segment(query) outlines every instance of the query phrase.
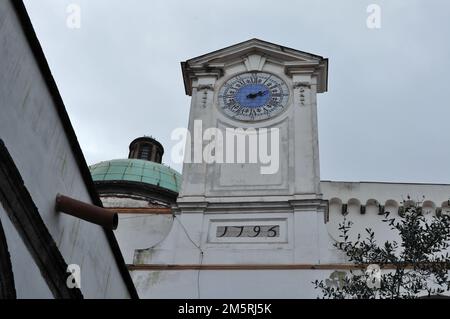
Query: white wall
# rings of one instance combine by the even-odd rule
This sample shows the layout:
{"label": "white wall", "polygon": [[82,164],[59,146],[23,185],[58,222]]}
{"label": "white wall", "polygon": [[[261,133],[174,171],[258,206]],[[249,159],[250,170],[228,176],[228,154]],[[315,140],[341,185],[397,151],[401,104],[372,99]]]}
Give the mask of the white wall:
{"label": "white wall", "polygon": [[119,224],[120,226],[115,232],[121,250],[127,264],[133,264],[136,250],[147,249],[156,245],[165,238],[171,229],[173,224],[173,217],[170,215],[155,215],[133,214],[119,214]]}
{"label": "white wall", "polygon": [[[313,211],[283,212],[274,210],[270,212],[262,211],[253,214],[249,211],[244,214],[235,214],[231,212],[195,213],[182,214],[174,223],[171,231],[161,243],[147,250],[139,251],[135,260],[135,264],[163,264],[184,265],[188,264],[217,265],[261,264],[286,265],[305,264],[318,265],[346,264],[348,259],[332,245],[339,239],[338,225],[344,218],[340,210],[331,205],[327,222],[324,213]],[[327,279],[334,270],[340,270],[336,265],[336,269],[326,270],[164,270],[157,271],[143,270],[132,270],[133,278],[141,298],[198,298],[197,285],[200,285],[200,298],[314,298],[320,293],[313,288],[312,281],[318,279]],[[354,183],[322,182],[324,199],[339,198],[344,203],[358,203],[353,199],[360,199],[361,204],[366,205],[368,200],[376,198],[384,205],[387,201],[395,199],[399,202],[409,194],[412,198],[420,198],[424,196],[430,201],[442,203],[450,192],[450,185],[391,184],[383,183]],[[288,225],[287,242],[264,244],[239,242],[235,243],[212,243],[208,241],[208,226],[211,220],[223,219],[236,220],[240,218],[247,218],[251,220],[276,218],[286,220]],[[378,211],[370,210],[363,214],[354,208],[346,217],[355,223],[353,237],[358,232],[363,233],[366,226],[374,229],[378,241],[398,239],[386,224],[382,222],[383,216],[378,215]],[[202,259],[200,254],[178,222],[182,222],[190,237],[205,252]],[[392,217],[400,217],[394,213]]]}
{"label": "white wall", "polygon": [[10,1],[0,1],[0,66],[0,136],[4,141],[45,223],[62,254],[67,264],[77,264],[81,266],[81,289],[85,298],[127,298],[129,295],[106,237],[101,227],[54,211],[54,205],[57,192],[87,202],[91,201],[52,99],[16,16]]}
{"label": "white wall", "polygon": [[379,202],[384,205],[387,200],[394,200],[399,203],[403,200],[407,200],[408,195],[415,201],[430,200],[436,203],[437,207],[441,206],[443,202],[450,199],[450,185],[430,184],[387,183],[379,182],[343,182],[321,181],[321,188],[324,199],[339,198],[345,203],[354,198],[358,199],[364,205],[370,199],[375,199]]}
{"label": "white wall", "polygon": [[53,295],[41,274],[40,271],[33,258],[24,244],[1,204],[0,205],[0,220],[4,230],[12,265],[16,294],[17,298],[48,299],[53,298]]}

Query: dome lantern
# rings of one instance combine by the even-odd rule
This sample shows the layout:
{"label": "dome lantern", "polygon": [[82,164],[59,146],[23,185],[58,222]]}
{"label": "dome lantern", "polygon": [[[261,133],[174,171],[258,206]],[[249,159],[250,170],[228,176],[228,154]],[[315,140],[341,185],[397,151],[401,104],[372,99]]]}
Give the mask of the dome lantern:
{"label": "dome lantern", "polygon": [[145,136],[134,139],[130,144],[129,149],[129,154],[128,159],[139,159],[158,163],[162,163],[162,157],[164,153],[164,149],[162,145],[158,141],[151,137]]}

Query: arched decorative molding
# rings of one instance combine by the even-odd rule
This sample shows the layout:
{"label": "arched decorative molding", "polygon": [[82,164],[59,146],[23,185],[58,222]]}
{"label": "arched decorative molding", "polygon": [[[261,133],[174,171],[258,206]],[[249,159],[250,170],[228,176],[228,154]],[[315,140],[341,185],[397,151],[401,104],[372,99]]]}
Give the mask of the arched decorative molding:
{"label": "arched decorative molding", "polygon": [[403,206],[406,208],[404,209],[416,206],[416,202],[412,200],[408,199],[410,200],[407,200],[403,202]]}
{"label": "arched decorative molding", "polygon": [[[400,217],[404,217],[409,208],[413,208],[417,206],[417,204],[416,202],[410,199],[406,200],[404,200],[402,201],[402,205],[399,207],[398,214]],[[421,214],[422,208],[420,205],[419,207],[417,207],[417,212]]]}
{"label": "arched decorative molding", "polygon": [[342,212],[342,206],[343,208],[342,200],[338,198],[333,198],[329,200],[329,213],[330,215],[335,214],[341,214]]}
{"label": "arched decorative molding", "polygon": [[375,199],[368,199],[366,203],[366,208],[365,210],[366,214],[371,215],[377,215],[379,212],[380,203]]}
{"label": "arched decorative molding", "polygon": [[392,199],[388,200],[387,200],[384,205],[384,212],[388,212],[392,215],[394,214],[398,214],[399,210],[399,206],[400,206],[398,202]]}
{"label": "arched decorative molding", "polygon": [[450,200],[446,201],[444,201],[441,206],[441,213],[444,214],[450,215]]}
{"label": "arched decorative molding", "polygon": [[428,201],[424,201],[422,205],[422,211],[423,215],[434,215],[436,212],[436,204],[432,201],[426,200]]}
{"label": "arched decorative molding", "polygon": [[17,299],[14,280],[14,276],[12,268],[12,265],[9,252],[6,237],[2,226],[1,219],[0,222],[0,299]]}
{"label": "arched decorative molding", "polygon": [[329,204],[332,205],[333,205],[337,204],[342,205],[342,200],[338,198],[333,198],[329,200]]}
{"label": "arched decorative molding", "polygon": [[348,200],[347,205],[348,214],[359,215],[361,211],[361,203],[358,199],[354,198],[352,198]]}

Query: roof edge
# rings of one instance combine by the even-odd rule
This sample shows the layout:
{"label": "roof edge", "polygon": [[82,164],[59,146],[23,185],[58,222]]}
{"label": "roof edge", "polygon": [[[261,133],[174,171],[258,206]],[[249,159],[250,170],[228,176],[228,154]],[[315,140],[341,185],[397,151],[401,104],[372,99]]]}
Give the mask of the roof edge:
{"label": "roof edge", "polygon": [[443,183],[432,183],[422,182],[418,183],[410,182],[400,182],[380,181],[339,181],[325,180],[321,180],[320,183],[340,183],[345,184],[343,183],[352,184],[378,184],[399,185],[407,185],[428,186],[449,186],[450,188],[450,182],[449,184]]}
{"label": "roof edge", "polygon": [[115,159],[105,160],[87,166],[90,172],[90,168],[96,165],[103,163],[117,161],[142,161],[146,163],[151,163],[151,165],[156,165],[161,166],[168,169],[173,171],[181,176],[183,175],[175,169],[163,163],[160,163],[146,160],[135,158],[117,158]]}
{"label": "roof edge", "polygon": [[[180,63],[185,91],[185,95],[192,96],[192,79],[197,71],[207,72],[219,77],[223,74],[223,64],[212,64],[208,66],[208,59],[214,60],[228,55],[236,55],[238,51],[245,55],[245,51],[252,50],[254,48],[258,50],[264,50],[273,54],[278,54],[287,56],[291,59],[306,60],[313,60],[318,64],[317,71],[321,79],[319,85],[320,89],[319,93],[328,92],[328,69],[329,59],[312,53],[295,49],[266,41],[254,38],[219,49],[187,60]],[[236,48],[236,52],[231,51]],[[325,76],[321,76],[324,71]]]}
{"label": "roof edge", "polygon": [[209,55],[214,55],[222,51],[226,51],[232,49],[232,48],[241,46],[247,43],[256,42],[256,43],[260,43],[267,46],[275,47],[280,50],[278,51],[286,52],[286,53],[290,51],[302,54],[311,56],[313,58],[321,60],[325,59],[324,57],[319,55],[284,46],[271,42],[263,40],[256,38],[251,38],[251,39],[234,44],[228,46],[220,49],[215,50],[211,52],[203,54],[199,56],[186,60],[187,63],[191,62],[195,60],[201,59]]}

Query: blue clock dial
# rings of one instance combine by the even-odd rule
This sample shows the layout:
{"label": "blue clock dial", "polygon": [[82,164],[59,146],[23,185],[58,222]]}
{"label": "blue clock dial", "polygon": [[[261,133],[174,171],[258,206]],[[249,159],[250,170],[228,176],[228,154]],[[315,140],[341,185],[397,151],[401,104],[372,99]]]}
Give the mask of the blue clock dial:
{"label": "blue clock dial", "polygon": [[219,106],[226,115],[236,120],[249,121],[257,121],[271,118],[279,114],[286,108],[289,97],[289,90],[286,84],[282,79],[275,75],[264,72],[252,72],[238,75],[231,78],[223,84],[219,91],[218,98]]}
{"label": "blue clock dial", "polygon": [[248,84],[243,86],[236,92],[235,97],[236,100],[241,106],[251,108],[257,108],[265,105],[270,101],[271,97],[270,89],[266,86],[262,84]]}

